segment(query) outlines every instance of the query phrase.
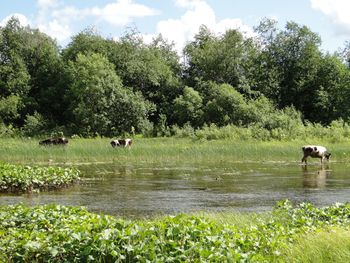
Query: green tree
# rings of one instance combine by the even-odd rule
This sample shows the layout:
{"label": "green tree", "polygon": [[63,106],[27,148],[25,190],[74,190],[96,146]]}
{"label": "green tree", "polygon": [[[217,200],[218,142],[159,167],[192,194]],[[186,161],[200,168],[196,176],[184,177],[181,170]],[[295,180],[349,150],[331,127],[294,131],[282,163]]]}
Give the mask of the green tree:
{"label": "green tree", "polygon": [[322,58],[322,54],[319,48],[321,41],[320,37],[305,26],[300,26],[293,22],[288,22],[284,31],[279,31],[275,28],[276,24],[269,20],[264,20],[262,24],[258,27],[258,32],[262,35],[261,53],[256,61],[257,67],[257,89],[265,95],[270,98],[281,108],[293,105],[299,110],[304,113],[306,118],[309,118],[308,112],[312,111],[312,104],[310,100],[315,93],[318,87],[314,85],[321,62]]}
{"label": "green tree", "polygon": [[253,89],[260,94],[262,94],[273,101],[277,104],[279,103],[281,94],[280,91],[281,88],[280,85],[282,77],[282,73],[277,62],[276,64],[275,62],[273,46],[276,39],[276,36],[279,31],[277,29],[277,21],[270,19],[264,18],[260,23],[255,29],[255,32],[259,35],[256,38],[256,43],[258,43],[258,51],[254,57],[252,57],[253,63],[253,74],[249,75],[253,83]]}
{"label": "green tree", "polygon": [[98,53],[108,58],[109,62],[113,63],[116,74],[120,77],[124,86],[129,87],[135,91],[141,92],[144,97],[156,105],[156,112],[150,117],[153,122],[158,122],[160,114],[164,114],[169,115],[172,102],[181,92],[182,88],[181,81],[181,68],[179,63],[179,59],[172,45],[167,43],[160,35],[153,40],[151,44],[147,45],[144,42],[142,37],[135,29],[131,29],[122,37],[117,41],[103,38],[96,33],[90,30],[83,31],[73,38],[73,40],[63,52],[64,61],[74,61],[79,53],[87,55],[93,53]]}
{"label": "green tree", "polygon": [[27,70],[21,51],[21,49],[24,44],[21,36],[21,32],[23,29],[20,25],[18,19],[13,18],[8,21],[5,27],[0,28],[0,115],[0,119],[5,122],[5,124],[20,124],[20,112],[24,105],[24,100],[30,89],[30,76]]}
{"label": "green tree", "polygon": [[199,92],[190,87],[185,87],[182,95],[181,95],[174,100],[173,113],[176,124],[182,126],[186,123],[189,122],[192,126],[197,127],[201,126],[204,123],[202,122],[203,116],[203,100]]}
{"label": "green tree", "polygon": [[113,65],[103,56],[99,54],[84,55],[78,54],[76,61],[70,63],[73,81],[70,87],[70,91],[68,95],[71,100],[70,112],[72,113],[73,121],[75,125],[75,132],[87,135],[93,135],[97,133],[101,135],[111,135],[123,132],[131,132],[133,128],[140,130],[147,121],[148,114],[152,108],[152,105],[143,99],[141,95],[123,87],[121,80],[115,73]]}
{"label": "green tree", "polygon": [[65,124],[65,117],[62,113],[62,109],[67,108],[67,103],[64,98],[69,80],[67,74],[66,67],[63,62],[60,55],[60,51],[55,41],[46,35],[36,30],[33,30],[25,34],[25,39],[26,45],[23,51],[25,61],[28,72],[31,76],[30,81],[30,89],[27,97],[25,101],[26,106],[23,115],[25,116],[28,114],[32,115],[36,112],[40,113],[44,119],[49,121],[52,127]]}
{"label": "green tree", "polygon": [[115,64],[118,73],[121,77],[125,86],[131,87],[135,90],[140,91],[145,98],[156,105],[156,111],[151,120],[155,123],[159,123],[161,115],[171,115],[171,109],[173,100],[180,94],[182,90],[180,65],[178,56],[174,50],[172,45],[168,44],[161,36],[156,37],[151,44],[147,45],[144,43],[142,37],[136,32],[131,32],[122,37],[118,47],[119,52],[119,56],[114,56],[111,61]]}
{"label": "green tree", "polygon": [[[32,115],[36,112],[41,114],[44,119],[50,120],[52,126],[65,121],[62,114],[62,108],[65,108],[63,97],[66,87],[65,83],[64,66],[60,57],[58,45],[51,38],[35,29],[28,27],[22,27],[17,18],[11,18],[5,27],[0,29],[0,51],[1,55],[0,62],[0,102],[3,114],[7,115],[3,118],[8,122],[12,122],[18,126],[22,126],[27,115]],[[4,114],[4,109],[5,105],[11,106],[10,107]]]}
{"label": "green tree", "polygon": [[252,58],[256,52],[256,48],[252,39],[243,37],[242,33],[237,30],[229,30],[224,34],[220,36],[216,36],[212,33],[204,26],[202,26],[194,41],[188,44],[185,48],[185,58],[186,66],[185,71],[189,85],[194,86],[198,80],[207,81],[213,81],[219,84],[227,83],[236,88],[237,90],[246,95],[251,95],[251,85],[249,76],[251,67]]}
{"label": "green tree", "polygon": [[220,85],[213,82],[209,82],[201,84],[205,90],[204,103],[203,101],[204,107],[203,109],[204,113],[204,119],[205,123],[209,124],[214,123],[219,126],[222,126],[230,124],[240,125],[243,124],[245,113],[247,109],[247,104],[243,95],[228,84],[222,84]]}
{"label": "green tree", "polygon": [[118,44],[111,39],[105,39],[101,36],[94,30],[90,28],[88,28],[79,33],[73,37],[71,42],[67,46],[67,47],[63,49],[62,54],[63,60],[67,62],[70,61],[75,61],[78,55],[78,54],[82,54],[86,55],[94,53],[98,53],[106,57],[110,57],[113,46]]}

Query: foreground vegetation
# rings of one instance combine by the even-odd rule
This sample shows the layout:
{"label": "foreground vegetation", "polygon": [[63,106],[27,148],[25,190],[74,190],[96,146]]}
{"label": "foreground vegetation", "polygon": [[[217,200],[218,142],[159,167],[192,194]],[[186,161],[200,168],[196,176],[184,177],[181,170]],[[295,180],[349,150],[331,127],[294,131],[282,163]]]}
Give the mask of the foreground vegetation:
{"label": "foreground vegetation", "polygon": [[16,165],[5,163],[0,163],[0,192],[37,192],[44,189],[45,190],[56,189],[68,186],[79,179],[80,172],[75,168],[65,168],[50,166],[52,167],[45,167]]}
{"label": "foreground vegetation", "polygon": [[[322,253],[317,255],[317,262],[333,262],[341,256],[340,260],[347,263],[350,259],[349,246],[342,245],[343,250],[338,252],[339,241],[344,241],[349,244],[350,204],[337,204],[322,208],[316,208],[307,202],[294,207],[287,200],[277,204],[271,214],[255,215],[248,217],[243,215],[233,216],[187,215],[168,216],[148,221],[143,220],[133,221],[118,219],[110,216],[93,214],[82,208],[51,205],[28,207],[21,205],[0,207],[0,260],[7,262],[152,262],[235,262],[239,261],[268,262],[274,261],[285,262],[315,262],[312,256],[313,248],[319,245],[325,247],[325,240],[317,237],[327,236],[328,246]],[[308,255],[309,261],[303,257]]]}

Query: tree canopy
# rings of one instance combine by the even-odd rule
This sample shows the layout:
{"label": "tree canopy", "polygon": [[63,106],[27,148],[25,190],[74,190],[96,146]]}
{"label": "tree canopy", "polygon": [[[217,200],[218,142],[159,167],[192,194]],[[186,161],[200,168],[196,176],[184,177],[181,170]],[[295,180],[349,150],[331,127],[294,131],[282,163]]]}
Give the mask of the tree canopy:
{"label": "tree canopy", "polygon": [[176,52],[173,45],[159,35],[149,43],[144,42],[141,34],[133,29],[117,40],[102,37],[91,29],[87,29],[75,35],[67,46],[62,48],[50,37],[36,29],[22,26],[15,17],[0,29],[0,129],[13,129],[26,135],[38,135],[58,130],[72,135],[93,136],[97,135],[108,136],[134,132],[146,132],[156,134],[157,130],[174,125],[180,127],[187,125],[198,128],[214,125],[218,126],[233,125],[245,127],[254,125],[271,130],[294,123],[319,123],[325,126],[339,119],[350,121],[350,89],[349,40],[339,52],[331,54],[321,50],[321,38],[307,27],[290,21],[281,30],[273,19],[264,19],[255,28],[255,37],[247,37],[238,30],[231,29],[218,36],[203,25],[192,41],[184,47],[182,59]]}

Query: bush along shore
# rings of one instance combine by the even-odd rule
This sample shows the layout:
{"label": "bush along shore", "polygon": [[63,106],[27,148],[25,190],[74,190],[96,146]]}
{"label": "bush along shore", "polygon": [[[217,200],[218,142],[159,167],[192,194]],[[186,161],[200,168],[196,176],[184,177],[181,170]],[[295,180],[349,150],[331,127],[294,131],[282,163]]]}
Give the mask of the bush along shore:
{"label": "bush along shore", "polygon": [[75,182],[79,180],[80,171],[75,168],[66,168],[50,166],[51,167],[29,166],[18,165],[6,163],[0,163],[0,192],[38,192],[42,190],[48,190],[62,188],[70,185]]}
{"label": "bush along shore", "polygon": [[[318,233],[329,232],[331,237],[332,231],[347,232],[350,224],[350,204],[335,204],[329,207],[317,208],[309,203],[304,203],[294,206],[288,201],[281,201],[275,207],[270,214],[256,214],[257,218],[244,224],[237,224],[228,220],[221,220],[220,215],[212,216],[204,214],[167,216],[154,219],[140,220],[125,220],[106,215],[93,214],[81,207],[70,207],[52,204],[48,205],[31,207],[20,205],[0,207],[0,261],[9,262],[165,262],[287,262],[296,257],[295,249],[300,240],[310,240],[317,243],[317,239],[307,238]],[[327,260],[333,260],[332,255],[327,254]],[[303,250],[304,254],[308,252]]]}

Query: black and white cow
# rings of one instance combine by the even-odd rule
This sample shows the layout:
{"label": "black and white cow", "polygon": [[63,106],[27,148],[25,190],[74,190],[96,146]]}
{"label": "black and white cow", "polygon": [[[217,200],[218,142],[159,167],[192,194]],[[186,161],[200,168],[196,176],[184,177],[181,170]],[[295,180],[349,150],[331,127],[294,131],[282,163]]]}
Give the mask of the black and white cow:
{"label": "black and white cow", "polygon": [[109,143],[111,144],[113,148],[118,147],[130,147],[132,143],[132,139],[116,139],[114,140],[113,140]]}
{"label": "black and white cow", "polygon": [[318,158],[320,158],[322,164],[325,159],[328,161],[331,155],[331,154],[324,146],[314,145],[306,145],[302,147],[302,150],[304,155],[302,159],[302,162],[305,162],[306,165],[307,161],[307,157]]}
{"label": "black and white cow", "polygon": [[50,138],[43,140],[39,142],[39,145],[64,145],[68,144],[68,139],[64,137],[53,137],[55,138]]}

